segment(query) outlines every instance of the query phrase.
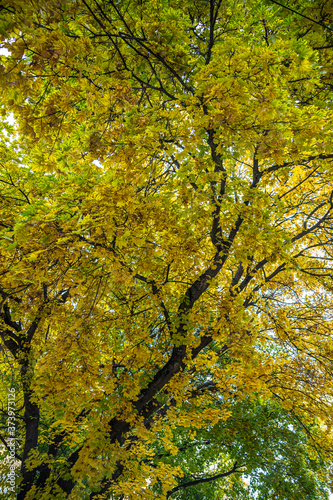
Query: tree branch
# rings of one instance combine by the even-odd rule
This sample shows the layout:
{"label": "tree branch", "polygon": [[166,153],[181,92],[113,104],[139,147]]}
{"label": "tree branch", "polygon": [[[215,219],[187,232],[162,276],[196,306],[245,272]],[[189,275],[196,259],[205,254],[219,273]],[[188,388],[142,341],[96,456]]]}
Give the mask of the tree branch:
{"label": "tree branch", "polygon": [[184,483],[179,485],[175,487],[167,493],[167,498],[169,498],[172,494],[181,489],[213,481],[220,479],[220,478],[229,476],[232,474],[237,473],[241,473],[244,471],[236,470],[245,466],[243,465],[237,466],[237,462],[236,461],[232,469],[226,472],[218,474],[213,476],[202,478]]}

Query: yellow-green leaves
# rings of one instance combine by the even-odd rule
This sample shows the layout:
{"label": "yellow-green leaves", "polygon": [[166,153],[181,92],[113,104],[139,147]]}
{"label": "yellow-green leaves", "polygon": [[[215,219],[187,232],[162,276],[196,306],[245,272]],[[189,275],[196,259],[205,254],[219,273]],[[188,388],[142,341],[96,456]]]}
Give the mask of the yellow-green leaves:
{"label": "yellow-green leaves", "polygon": [[[167,1],[14,1],[0,10],[1,44],[9,53],[1,56],[0,221],[1,371],[5,388],[1,393],[3,428],[5,424],[5,391],[14,384],[18,391],[17,460],[21,462],[19,500],[34,498],[193,498],[193,486],[202,498],[295,498],[326,498],[324,473],[331,465],[331,439],[323,439],[332,424],[332,180],[332,78],[331,7],[324,2],[302,0],[291,12],[273,2]],[[252,479],[248,489],[240,477],[243,473]],[[292,445],[279,452],[279,441]],[[268,457],[263,464],[262,448]]]}

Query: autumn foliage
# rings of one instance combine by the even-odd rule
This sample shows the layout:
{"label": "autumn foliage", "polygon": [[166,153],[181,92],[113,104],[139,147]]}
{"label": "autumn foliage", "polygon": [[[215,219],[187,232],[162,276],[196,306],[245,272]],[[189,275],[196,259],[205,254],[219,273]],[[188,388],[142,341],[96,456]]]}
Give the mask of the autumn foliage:
{"label": "autumn foliage", "polygon": [[0,186],[1,416],[0,495],[7,499],[6,477],[8,473],[7,394],[16,389],[16,490],[18,500],[49,499],[281,499],[327,500],[332,483],[333,415],[333,282],[333,5],[327,0],[246,0],[3,0],[0,7],[1,61]]}

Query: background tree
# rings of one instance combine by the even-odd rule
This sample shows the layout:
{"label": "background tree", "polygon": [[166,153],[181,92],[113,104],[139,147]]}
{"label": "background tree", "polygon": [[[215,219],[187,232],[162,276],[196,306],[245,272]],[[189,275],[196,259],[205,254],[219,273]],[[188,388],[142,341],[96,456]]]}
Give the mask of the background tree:
{"label": "background tree", "polygon": [[[331,479],[332,419],[332,64],[332,5],[324,1],[298,1],[291,8],[272,1],[135,1],[89,0],[19,1],[2,2],[0,32],[9,55],[0,57],[3,120],[1,134],[1,359],[4,406],[8,387],[14,386],[17,393],[17,433],[23,444],[17,452],[22,464],[18,498],[119,498],[180,498],[201,493],[209,497],[254,498],[257,491],[265,498],[326,498]],[[249,489],[242,482],[242,475],[252,476]],[[8,125],[8,112],[15,115],[15,127]],[[6,406],[1,413],[6,426]]]}

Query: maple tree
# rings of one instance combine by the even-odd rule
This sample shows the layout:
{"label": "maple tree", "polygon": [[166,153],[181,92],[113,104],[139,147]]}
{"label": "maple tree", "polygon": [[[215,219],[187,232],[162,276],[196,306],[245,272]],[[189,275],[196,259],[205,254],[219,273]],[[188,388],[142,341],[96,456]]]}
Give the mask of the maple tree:
{"label": "maple tree", "polygon": [[325,499],[332,484],[332,327],[333,113],[332,106],[333,6],[326,0],[298,0],[291,7],[275,1],[167,0],[13,0],[2,2],[0,24],[2,46],[9,54],[1,56],[1,198],[0,245],[2,442],[5,447],[1,459],[5,473],[7,401],[8,388],[16,388],[17,459],[22,465],[17,479],[18,499],[109,498],[252,498]]}

